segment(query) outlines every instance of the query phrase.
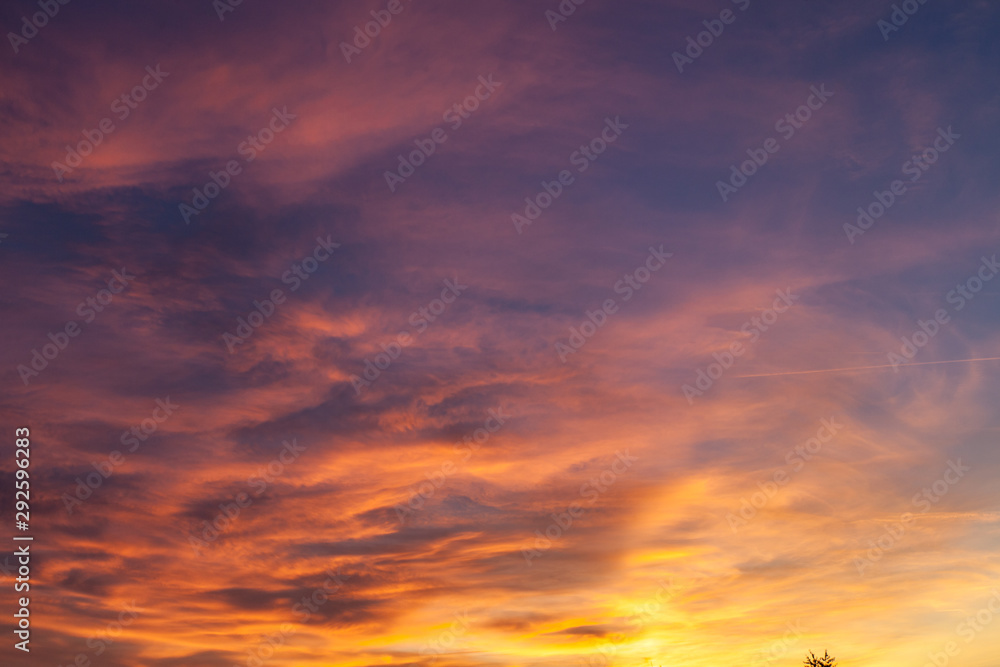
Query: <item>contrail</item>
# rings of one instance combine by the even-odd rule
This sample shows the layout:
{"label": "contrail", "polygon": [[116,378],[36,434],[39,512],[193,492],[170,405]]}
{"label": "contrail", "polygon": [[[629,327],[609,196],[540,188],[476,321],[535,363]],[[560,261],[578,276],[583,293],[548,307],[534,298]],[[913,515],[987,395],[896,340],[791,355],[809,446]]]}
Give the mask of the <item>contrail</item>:
{"label": "contrail", "polygon": [[824,373],[846,371],[875,369],[916,366],[919,365],[928,365],[992,361],[1000,360],[1000,357],[992,357],[990,358],[983,358],[959,360],[920,362],[892,365],[894,364],[827,369],[784,372],[735,376],[739,378],[753,378],[808,374]]}

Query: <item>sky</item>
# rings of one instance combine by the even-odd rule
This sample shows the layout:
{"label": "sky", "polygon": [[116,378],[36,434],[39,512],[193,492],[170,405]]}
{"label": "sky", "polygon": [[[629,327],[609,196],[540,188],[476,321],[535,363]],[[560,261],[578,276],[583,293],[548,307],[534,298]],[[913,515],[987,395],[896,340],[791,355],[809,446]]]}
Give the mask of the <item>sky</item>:
{"label": "sky", "polygon": [[[0,77],[0,416],[0,513],[7,538],[15,536],[15,428],[30,429],[30,592],[15,593],[15,541],[2,551],[5,666],[99,667],[565,667],[790,667],[828,650],[842,667],[993,667],[1000,644],[1000,522],[997,394],[1000,388],[998,224],[1000,8],[985,0],[809,3],[751,0],[444,2],[437,0],[93,2],[10,0],[0,10],[5,42]],[[30,653],[16,648],[13,613],[30,594]]]}

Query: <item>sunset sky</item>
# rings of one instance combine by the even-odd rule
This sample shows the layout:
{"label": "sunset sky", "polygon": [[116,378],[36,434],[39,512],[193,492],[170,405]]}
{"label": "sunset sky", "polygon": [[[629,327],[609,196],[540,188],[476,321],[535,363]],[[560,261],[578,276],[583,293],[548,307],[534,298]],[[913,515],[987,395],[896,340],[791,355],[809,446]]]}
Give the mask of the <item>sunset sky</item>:
{"label": "sunset sky", "polygon": [[826,649],[846,667],[996,667],[1000,644],[1000,301],[1000,131],[1000,7],[988,0],[806,3],[789,0],[295,1],[68,1],[37,27],[38,0],[10,0],[0,10],[6,48],[0,66],[1,483],[3,535],[14,536],[14,428],[31,428],[31,653],[14,649],[13,547],[2,549],[3,666],[78,667],[792,667]]}

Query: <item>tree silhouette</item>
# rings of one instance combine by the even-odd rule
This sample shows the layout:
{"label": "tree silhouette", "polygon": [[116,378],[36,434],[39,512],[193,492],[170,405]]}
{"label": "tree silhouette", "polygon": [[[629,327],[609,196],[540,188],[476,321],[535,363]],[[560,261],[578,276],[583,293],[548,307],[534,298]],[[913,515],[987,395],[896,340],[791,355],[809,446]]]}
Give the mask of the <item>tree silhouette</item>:
{"label": "tree silhouette", "polygon": [[835,658],[830,656],[827,651],[824,651],[824,656],[818,658],[811,650],[808,656],[804,662],[805,667],[836,667]]}

